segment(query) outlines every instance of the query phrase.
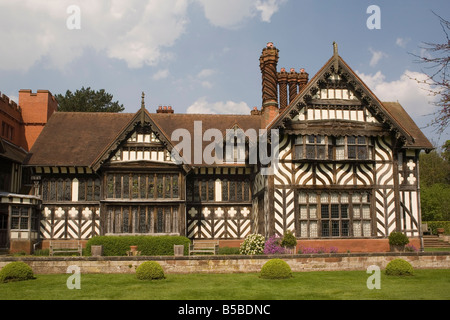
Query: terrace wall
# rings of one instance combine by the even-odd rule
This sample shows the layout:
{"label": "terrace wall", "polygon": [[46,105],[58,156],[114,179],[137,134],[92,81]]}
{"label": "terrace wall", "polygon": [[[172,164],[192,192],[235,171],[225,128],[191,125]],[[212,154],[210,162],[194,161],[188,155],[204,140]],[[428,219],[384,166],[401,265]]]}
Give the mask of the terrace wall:
{"label": "terrace wall", "polygon": [[376,265],[383,270],[392,259],[400,258],[410,262],[415,269],[450,269],[450,252],[439,252],[435,253],[427,252],[424,253],[376,253],[368,254],[348,253],[301,255],[215,256],[205,256],[177,257],[173,256],[155,257],[138,256],[134,257],[0,257],[0,268],[12,261],[23,261],[31,266],[35,274],[57,274],[66,273],[68,267],[75,265],[80,267],[80,273],[105,273],[109,274],[120,273],[134,273],[136,269],[142,262],[152,260],[160,263],[166,274],[209,273],[241,273],[260,272],[261,267],[271,258],[281,258],[286,261],[294,272],[319,271],[359,270],[364,272],[369,266]]}

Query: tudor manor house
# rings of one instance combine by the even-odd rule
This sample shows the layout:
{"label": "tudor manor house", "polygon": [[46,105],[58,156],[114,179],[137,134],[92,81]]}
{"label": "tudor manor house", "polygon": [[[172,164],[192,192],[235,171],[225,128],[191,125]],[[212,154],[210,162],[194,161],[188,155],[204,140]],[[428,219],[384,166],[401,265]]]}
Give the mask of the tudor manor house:
{"label": "tudor manor house", "polygon": [[[271,42],[263,49],[259,60],[262,77],[262,104],[246,115],[180,114],[170,107],[159,107],[151,111],[146,109],[144,100],[136,113],[87,113],[57,112],[58,103],[48,90],[20,90],[18,105],[4,94],[0,96],[1,139],[0,144],[0,248],[12,252],[24,251],[29,253],[38,248],[48,248],[50,240],[85,241],[97,235],[147,234],[152,235],[182,235],[194,240],[209,239],[220,240],[220,246],[237,246],[250,233],[259,233],[266,237],[292,230],[302,247],[335,246],[340,252],[389,251],[388,235],[395,230],[405,233],[416,247],[423,247],[419,187],[419,153],[434,148],[399,102],[381,102],[339,55],[335,43],[332,56],[312,78],[303,70],[278,68],[279,51]],[[263,174],[267,164],[249,162],[249,147],[261,142],[249,138],[234,142],[245,146],[245,156],[220,163],[176,161],[172,154],[179,141],[172,141],[174,130],[182,129],[194,137],[197,123],[201,123],[201,134],[212,127],[225,135],[229,130],[279,130],[279,147],[271,174]],[[202,151],[212,143],[203,141]],[[180,155],[181,159],[188,153],[185,149]]]}

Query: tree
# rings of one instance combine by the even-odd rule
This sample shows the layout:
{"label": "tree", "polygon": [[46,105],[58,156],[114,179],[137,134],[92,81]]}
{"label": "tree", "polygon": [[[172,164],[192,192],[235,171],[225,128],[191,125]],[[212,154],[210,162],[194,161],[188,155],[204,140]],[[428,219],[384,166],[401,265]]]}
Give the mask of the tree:
{"label": "tree", "polygon": [[417,61],[425,64],[430,71],[429,73],[424,73],[427,75],[427,79],[422,81],[416,80],[420,83],[428,84],[430,95],[437,97],[437,101],[432,103],[438,107],[430,126],[435,127],[440,134],[448,127],[450,119],[450,87],[448,70],[450,59],[450,40],[449,38],[450,22],[446,20],[434,13],[439,18],[441,26],[446,36],[447,42],[441,43],[442,44],[436,43],[424,42],[424,54],[420,56],[412,54],[420,59]]}
{"label": "tree", "polygon": [[73,94],[70,90],[67,90],[65,95],[57,94],[55,97],[59,104],[58,111],[63,112],[122,112],[124,109],[123,105],[118,102],[112,102],[113,96],[102,89],[98,91],[94,91],[89,87],[85,88],[83,86],[80,90],[76,90]]}
{"label": "tree", "polygon": [[420,153],[420,180],[421,188],[426,187],[430,187],[435,184],[450,184],[450,162],[446,161],[436,150],[434,150],[428,154],[424,153]]}
{"label": "tree", "polygon": [[447,141],[442,148],[443,152],[441,153],[434,150],[428,154],[424,153],[420,153],[420,177],[421,199],[422,221],[441,221],[450,219],[450,150],[450,141]]}

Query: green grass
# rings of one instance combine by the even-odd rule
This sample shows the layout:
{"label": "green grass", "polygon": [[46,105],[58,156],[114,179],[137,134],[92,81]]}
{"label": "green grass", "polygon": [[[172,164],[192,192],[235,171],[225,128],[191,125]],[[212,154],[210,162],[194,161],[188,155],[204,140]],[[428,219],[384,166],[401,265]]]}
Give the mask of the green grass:
{"label": "green grass", "polygon": [[311,272],[294,273],[293,278],[282,280],[271,280],[261,279],[257,273],[243,274],[192,274],[182,275],[168,274],[164,280],[152,281],[141,281],[136,279],[135,274],[81,274],[81,289],[69,290],[65,284],[70,274],[44,275],[36,275],[36,279],[25,281],[0,284],[0,300],[57,300],[61,299],[68,300],[96,299],[119,300],[123,299],[132,300],[282,300],[345,300],[356,299],[369,300],[373,299],[382,300],[412,299],[445,300],[450,300],[450,269],[443,270],[415,270],[415,275],[408,277],[396,277],[384,275],[384,271],[381,272],[381,290],[369,290],[365,284],[370,275],[363,271]]}

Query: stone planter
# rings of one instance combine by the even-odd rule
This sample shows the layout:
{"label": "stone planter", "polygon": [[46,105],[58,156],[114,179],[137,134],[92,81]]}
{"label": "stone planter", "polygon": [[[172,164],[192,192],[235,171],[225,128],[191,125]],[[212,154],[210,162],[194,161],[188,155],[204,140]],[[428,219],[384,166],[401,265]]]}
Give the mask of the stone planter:
{"label": "stone planter", "polygon": [[103,246],[101,245],[92,245],[91,248],[91,255],[94,256],[102,256],[103,254]]}
{"label": "stone planter", "polygon": [[132,253],[137,251],[137,246],[130,246],[130,252],[132,252]]}
{"label": "stone planter", "polygon": [[174,245],[174,256],[184,256],[184,245]]}
{"label": "stone planter", "polygon": [[445,231],[445,229],[443,228],[438,228],[436,229],[437,231],[438,236],[439,235],[443,235]]}
{"label": "stone planter", "polygon": [[404,252],[405,250],[405,245],[394,245],[390,244],[390,252]]}

